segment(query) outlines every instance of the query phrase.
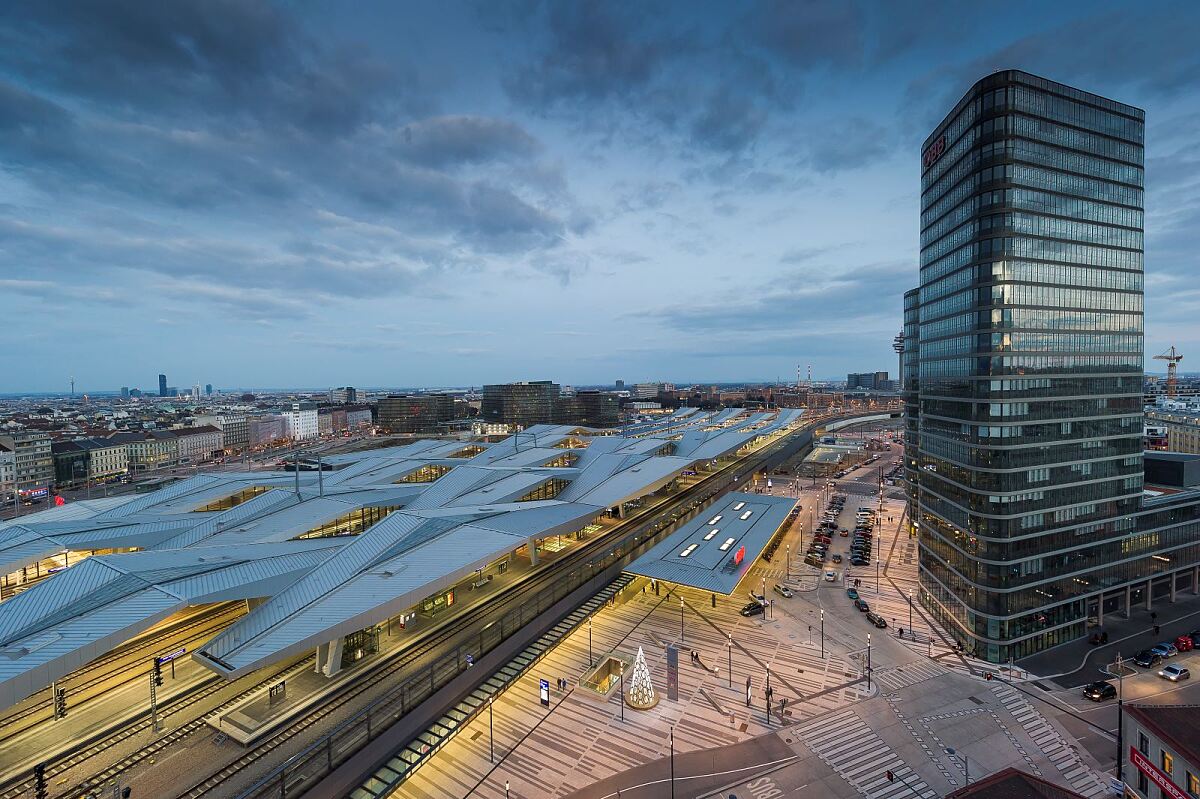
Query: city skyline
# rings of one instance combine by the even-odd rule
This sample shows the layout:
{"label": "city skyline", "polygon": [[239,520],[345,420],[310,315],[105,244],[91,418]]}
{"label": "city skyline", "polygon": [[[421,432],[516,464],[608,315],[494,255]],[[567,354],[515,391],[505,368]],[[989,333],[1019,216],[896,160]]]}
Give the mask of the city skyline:
{"label": "city skyline", "polygon": [[[1148,111],[1146,162],[1147,357],[1174,345],[1194,353],[1196,290],[1188,285],[1187,239],[1200,209],[1188,192],[1200,165],[1186,150],[1200,107],[1188,88],[1198,16],[1191,8],[1064,4],[1048,9],[1020,3],[997,9],[873,8],[830,5],[669,6],[647,19],[628,6],[451,6],[436,10],[369,6],[351,18],[318,6],[287,14],[268,6],[10,8],[0,13],[0,131],[3,291],[20,310],[0,367],[0,393],[62,391],[73,374],[79,388],[151,387],[158,370],[217,385],[473,384],[547,378],[569,384],[689,376],[716,382],[793,378],[797,362],[825,375],[895,367],[890,345],[917,255],[915,165],[922,137],[966,87],[995,68],[1021,68],[1135,103]],[[1064,36],[1079,44],[1068,52],[1055,45]],[[537,374],[523,365],[537,351]]]}

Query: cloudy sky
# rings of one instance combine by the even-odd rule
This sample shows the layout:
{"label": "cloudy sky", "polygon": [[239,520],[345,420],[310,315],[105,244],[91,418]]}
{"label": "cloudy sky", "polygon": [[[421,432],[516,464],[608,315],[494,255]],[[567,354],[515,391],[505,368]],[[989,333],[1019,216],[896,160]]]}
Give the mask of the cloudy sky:
{"label": "cloudy sky", "polygon": [[365,385],[430,386],[547,378],[578,384],[656,379],[713,381],[785,378],[810,362],[817,377],[896,367],[889,343],[900,326],[901,293],[917,281],[919,143],[966,87],[995,68],[1022,67],[1147,109],[1147,349],[1153,354],[1175,344],[1200,364],[1200,290],[1194,249],[1200,230],[1200,11],[1193,3],[668,2],[388,2],[260,4],[244,0],[73,2],[0,5],[0,296],[4,303],[0,390],[64,390],[71,374],[82,391],[153,385],[160,370],[177,386],[209,382],[221,387]]}

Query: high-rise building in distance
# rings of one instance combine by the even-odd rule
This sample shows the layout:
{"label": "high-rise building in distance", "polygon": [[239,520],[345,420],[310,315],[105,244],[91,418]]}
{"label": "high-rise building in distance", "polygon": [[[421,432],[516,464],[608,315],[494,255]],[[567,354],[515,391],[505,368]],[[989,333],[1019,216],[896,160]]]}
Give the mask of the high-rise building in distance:
{"label": "high-rise building in distance", "polygon": [[158,392],[160,397],[165,397],[170,395],[168,393],[167,378],[165,374],[158,374],[158,383],[159,387]]}
{"label": "high-rise building in distance", "polygon": [[935,129],[923,145],[920,288],[905,297],[906,356],[912,345],[905,394],[911,414],[916,397],[916,437],[908,445],[909,475],[916,478],[911,514],[919,533],[921,600],[969,651],[993,661],[1005,662],[1083,635],[1089,613],[1120,593],[1128,611],[1134,581],[1149,593],[1156,570],[1150,552],[1164,541],[1131,546],[1127,538],[1139,525],[1153,526],[1154,518],[1134,519],[1142,504],[1143,110],[1022,72],[1003,70],[978,81]]}

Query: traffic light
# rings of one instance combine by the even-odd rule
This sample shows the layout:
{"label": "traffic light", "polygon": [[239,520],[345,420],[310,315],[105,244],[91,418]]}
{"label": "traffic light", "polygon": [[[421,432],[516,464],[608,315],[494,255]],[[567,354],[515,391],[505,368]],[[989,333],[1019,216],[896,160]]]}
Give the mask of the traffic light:
{"label": "traffic light", "polygon": [[34,766],[35,786],[35,799],[46,799],[45,763],[40,763]]}
{"label": "traffic light", "polygon": [[66,688],[56,687],[54,695],[54,708],[55,718],[65,718],[67,714]]}
{"label": "traffic light", "polygon": [[163,684],[163,679],[160,661],[156,658],[153,662],[153,676],[155,685],[161,687]]}

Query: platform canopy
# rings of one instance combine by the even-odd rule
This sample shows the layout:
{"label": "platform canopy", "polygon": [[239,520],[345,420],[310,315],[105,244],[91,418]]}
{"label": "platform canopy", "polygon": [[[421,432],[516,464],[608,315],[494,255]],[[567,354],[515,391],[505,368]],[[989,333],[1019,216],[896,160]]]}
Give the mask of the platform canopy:
{"label": "platform canopy", "polygon": [[[212,670],[231,678],[383,621],[522,548],[536,554],[539,540],[586,529],[604,513],[663,489],[704,462],[766,435],[782,434],[799,423],[799,411],[749,414],[733,408],[716,417],[699,413],[679,414],[679,424],[720,422],[722,426],[685,440],[680,434],[634,437],[563,425],[537,425],[497,443],[438,439],[326,458],[330,471],[293,473],[274,471],[202,473],[148,494],[76,502],[0,524],[0,569],[12,572],[54,559],[53,575],[24,585],[18,596],[0,603],[0,705],[9,705],[189,605],[254,599],[247,614],[213,638],[194,647],[192,656]],[[749,517],[728,521],[713,550],[732,534],[751,560],[787,512],[774,498],[747,494]],[[736,583],[736,574],[722,575],[720,582]],[[694,564],[708,557],[698,546]]]}
{"label": "platform canopy", "polygon": [[773,536],[784,525],[797,502],[796,498],[746,493],[730,493],[628,566],[624,572],[679,585],[683,585],[730,596]]}

